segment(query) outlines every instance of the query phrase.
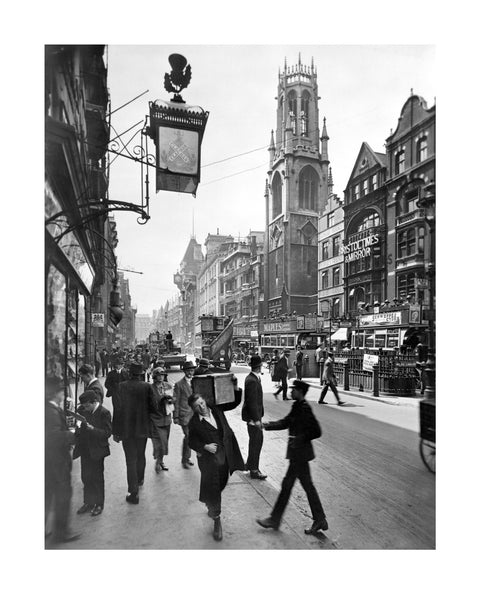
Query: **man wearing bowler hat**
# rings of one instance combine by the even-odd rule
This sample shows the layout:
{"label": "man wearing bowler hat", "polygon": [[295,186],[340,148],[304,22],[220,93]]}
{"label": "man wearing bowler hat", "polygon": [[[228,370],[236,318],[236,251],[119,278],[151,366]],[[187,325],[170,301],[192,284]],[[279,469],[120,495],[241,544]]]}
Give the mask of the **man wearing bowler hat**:
{"label": "man wearing bowler hat", "polygon": [[247,424],[247,429],[249,437],[249,445],[248,456],[246,464],[246,469],[250,471],[250,477],[254,479],[264,480],[268,476],[260,472],[259,467],[259,460],[263,442],[262,418],[264,413],[263,400],[263,391],[261,381],[262,358],[258,355],[252,355],[250,362],[251,371],[247,376],[245,380],[244,389],[245,397],[242,409],[242,418]]}
{"label": "man wearing bowler hat", "polygon": [[188,401],[193,392],[191,382],[197,365],[190,361],[186,361],[183,365],[184,377],[175,383],[173,392],[174,402],[174,407],[173,420],[174,424],[180,425],[184,435],[182,446],[182,455],[181,462],[184,469],[188,469],[195,464],[190,460],[191,452],[188,441],[189,439],[189,429],[188,425],[193,413]]}
{"label": "man wearing bowler hat", "polygon": [[194,376],[200,375],[211,374],[209,360],[205,358],[200,358],[198,363],[198,367],[196,368],[194,372]]}
{"label": "man wearing bowler hat", "polygon": [[143,484],[146,463],[145,452],[147,441],[150,434],[150,403],[152,396],[152,385],[142,380],[144,375],[143,364],[134,362],[130,364],[130,379],[119,384],[118,389],[118,395],[114,404],[112,428],[113,437],[116,442],[121,442],[125,455],[127,471],[128,494],[126,498],[127,503],[138,504],[139,500],[138,491]]}
{"label": "man wearing bowler hat", "polygon": [[321,530],[328,530],[328,525],[320,499],[311,478],[309,463],[315,457],[311,441],[321,436],[321,429],[318,422],[305,398],[310,385],[300,380],[294,380],[291,389],[294,402],[290,412],[285,418],[272,422],[266,422],[263,426],[266,431],[288,429],[289,433],[287,452],[286,456],[290,463],[286,474],[282,482],[281,490],[270,516],[264,519],[257,519],[257,523],[263,527],[278,530],[285,509],[288,503],[291,492],[297,477],[306,493],[313,518],[313,523],[311,528],[305,530],[305,534],[314,534]]}

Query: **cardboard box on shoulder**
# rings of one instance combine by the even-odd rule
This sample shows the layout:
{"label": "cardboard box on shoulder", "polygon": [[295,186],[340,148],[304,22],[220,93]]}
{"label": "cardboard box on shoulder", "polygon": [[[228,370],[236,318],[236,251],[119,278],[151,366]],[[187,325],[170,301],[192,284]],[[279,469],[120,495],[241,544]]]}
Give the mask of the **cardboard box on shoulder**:
{"label": "cardboard box on shoulder", "polygon": [[192,378],[192,383],[193,393],[201,393],[208,405],[216,405],[230,403],[235,401],[233,378],[233,373],[219,373],[215,374],[197,375]]}

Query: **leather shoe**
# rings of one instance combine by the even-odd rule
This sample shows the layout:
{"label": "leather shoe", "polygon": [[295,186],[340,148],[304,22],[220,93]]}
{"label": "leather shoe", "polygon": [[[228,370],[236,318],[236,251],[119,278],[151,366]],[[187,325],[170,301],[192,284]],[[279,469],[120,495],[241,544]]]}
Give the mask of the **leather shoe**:
{"label": "leather shoe", "polygon": [[194,466],[193,462],[189,461],[187,461],[182,463],[183,468],[186,469],[191,468],[189,467]]}
{"label": "leather shoe", "polygon": [[314,534],[321,530],[324,531],[328,530],[328,525],[327,521],[324,517],[322,520],[314,520],[314,521],[310,529],[305,529],[305,534]]}
{"label": "leather shoe", "polygon": [[256,522],[261,526],[264,528],[273,528],[274,530],[278,530],[279,528],[279,524],[270,517],[267,518],[263,519],[257,519]]}
{"label": "leather shoe", "polygon": [[93,506],[85,503],[77,510],[77,514],[83,514],[92,511],[92,509],[95,507]]}
{"label": "leather shoe", "polygon": [[139,499],[138,494],[128,494],[126,497],[126,501],[129,503],[133,504],[137,504],[139,503]]}
{"label": "leather shoe", "polygon": [[92,516],[96,516],[101,514],[103,511],[103,507],[99,505],[95,505],[92,510],[91,513]]}
{"label": "leather shoe", "polygon": [[267,477],[268,476],[262,473],[258,470],[255,471],[250,471],[250,478],[255,479],[261,480],[265,480]]}
{"label": "leather shoe", "polygon": [[223,533],[222,528],[220,517],[219,516],[214,519],[214,525],[213,536],[216,541],[220,541],[223,537]]}

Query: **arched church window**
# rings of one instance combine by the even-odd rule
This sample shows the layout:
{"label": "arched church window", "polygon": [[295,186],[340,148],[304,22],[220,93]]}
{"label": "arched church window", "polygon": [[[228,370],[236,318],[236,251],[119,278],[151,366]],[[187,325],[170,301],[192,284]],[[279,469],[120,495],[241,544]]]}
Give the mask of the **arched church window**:
{"label": "arched church window", "polygon": [[319,177],[315,170],[311,166],[307,166],[302,169],[299,178],[299,207],[302,208],[312,210],[317,210],[317,200],[319,184]]}
{"label": "arched church window", "polygon": [[295,92],[290,92],[288,96],[288,113],[294,136],[297,134],[297,100]]}
{"label": "arched church window", "polygon": [[300,112],[301,120],[301,136],[308,136],[309,126],[309,120],[308,116],[309,112],[309,108],[310,96],[308,92],[304,91],[301,98],[301,114]]}
{"label": "arched church window", "polygon": [[282,183],[281,178],[278,172],[274,176],[272,187],[272,220],[282,213]]}

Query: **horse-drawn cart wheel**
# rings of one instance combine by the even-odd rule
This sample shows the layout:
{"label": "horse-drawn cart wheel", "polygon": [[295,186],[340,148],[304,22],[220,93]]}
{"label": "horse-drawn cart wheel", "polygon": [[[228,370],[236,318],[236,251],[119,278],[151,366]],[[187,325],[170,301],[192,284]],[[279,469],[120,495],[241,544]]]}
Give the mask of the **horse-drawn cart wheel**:
{"label": "horse-drawn cart wheel", "polygon": [[420,439],[420,455],[425,465],[430,472],[435,473],[436,469],[435,462],[436,464],[436,448],[435,443],[422,439]]}

